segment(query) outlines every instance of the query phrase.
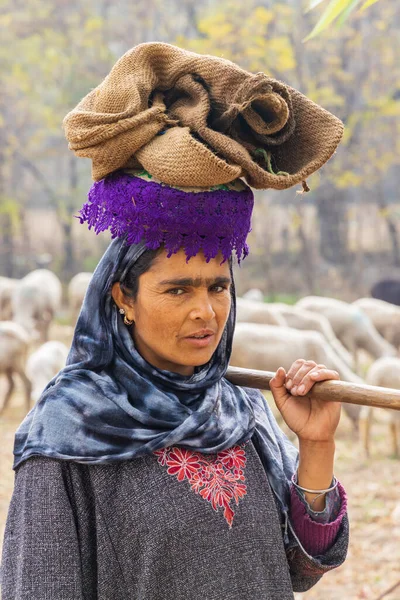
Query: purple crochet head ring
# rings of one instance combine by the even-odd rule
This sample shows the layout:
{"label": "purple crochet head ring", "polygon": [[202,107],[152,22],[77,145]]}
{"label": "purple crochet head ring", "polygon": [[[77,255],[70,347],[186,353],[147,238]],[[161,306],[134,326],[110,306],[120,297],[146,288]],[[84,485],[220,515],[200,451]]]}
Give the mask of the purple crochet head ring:
{"label": "purple crochet head ring", "polygon": [[188,260],[202,250],[207,261],[221,253],[224,260],[228,260],[235,250],[239,262],[248,255],[249,250],[245,240],[251,228],[251,216],[253,205],[253,194],[250,188],[240,181],[230,184],[215,186],[208,190],[186,191],[192,188],[176,188],[151,180],[152,176],[145,172],[131,172],[117,171],[92,185],[88,195],[88,200],[79,212],[80,223],[88,222],[89,229],[94,228],[96,234],[109,229],[113,238],[125,236],[128,244],[138,243],[143,238],[148,249],[155,249],[163,245],[170,256],[183,247]]}

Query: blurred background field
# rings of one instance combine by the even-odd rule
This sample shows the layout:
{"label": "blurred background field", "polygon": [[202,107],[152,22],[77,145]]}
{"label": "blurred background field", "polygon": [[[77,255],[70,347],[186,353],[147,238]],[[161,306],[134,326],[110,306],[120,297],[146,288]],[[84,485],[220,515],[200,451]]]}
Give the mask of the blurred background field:
{"label": "blurred background field", "polygon": [[[61,280],[64,298],[50,329],[50,338],[69,345],[74,327],[67,304],[67,284],[76,273],[93,270],[109,242],[108,232],[98,237],[75,219],[91,184],[90,161],[78,159],[69,151],[62,130],[62,119],[89,90],[97,86],[118,58],[135,44],[156,40],[172,43],[196,52],[213,54],[232,60],[251,72],[264,72],[295,87],[345,121],[345,136],[335,156],[307,182],[312,190],[304,195],[297,190],[257,192],[250,241],[251,254],[236,272],[236,288],[240,295],[250,288],[260,288],[265,301],[291,304],[306,295],[323,295],[351,302],[370,293],[371,287],[379,278],[400,279],[400,3],[396,0],[380,0],[362,12],[354,1],[341,27],[331,27],[304,43],[330,2],[322,2],[308,13],[302,0],[172,0],[167,3],[156,0],[129,2],[125,0],[2,0],[0,8],[0,276],[19,279],[37,267],[51,269]],[[349,558],[342,567],[326,576],[316,587],[296,599],[352,600],[377,598],[400,579],[400,460],[390,456],[387,422],[379,413],[373,426],[369,459],[354,437],[348,418],[344,416],[338,432],[336,473],[348,491],[352,529]],[[1,539],[13,485],[12,446],[14,433],[25,413],[20,382],[0,422],[0,533]],[[400,587],[384,597],[388,600],[400,600]],[[0,407],[6,383],[0,378]]]}

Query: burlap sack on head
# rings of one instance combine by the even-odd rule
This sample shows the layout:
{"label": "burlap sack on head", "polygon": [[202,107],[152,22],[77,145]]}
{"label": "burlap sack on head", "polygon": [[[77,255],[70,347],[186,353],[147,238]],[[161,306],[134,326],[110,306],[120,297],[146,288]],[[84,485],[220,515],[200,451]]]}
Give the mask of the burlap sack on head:
{"label": "burlap sack on head", "polygon": [[102,83],[88,94],[64,119],[64,127],[69,146],[77,155],[91,159],[93,180],[97,180],[122,167],[142,167],[165,183],[174,186],[193,186],[204,187],[225,183],[243,176],[251,186],[258,189],[286,189],[304,180],[323,165],[333,154],[343,134],[343,125],[339,119],[313,102],[296,90],[262,73],[251,74],[230,61],[213,56],[199,55],[165,43],[146,43],[135,47],[122,56]]}

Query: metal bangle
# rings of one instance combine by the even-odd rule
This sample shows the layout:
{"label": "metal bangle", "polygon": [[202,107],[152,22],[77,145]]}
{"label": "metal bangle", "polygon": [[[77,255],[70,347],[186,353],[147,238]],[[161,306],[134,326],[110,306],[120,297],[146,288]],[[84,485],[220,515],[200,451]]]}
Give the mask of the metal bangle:
{"label": "metal bangle", "polygon": [[334,479],[334,485],[329,488],[322,490],[313,490],[305,488],[299,485],[292,479],[292,484],[298,489],[304,492],[321,495],[325,493],[327,493],[334,490],[338,485],[338,481],[334,476],[333,481]]}

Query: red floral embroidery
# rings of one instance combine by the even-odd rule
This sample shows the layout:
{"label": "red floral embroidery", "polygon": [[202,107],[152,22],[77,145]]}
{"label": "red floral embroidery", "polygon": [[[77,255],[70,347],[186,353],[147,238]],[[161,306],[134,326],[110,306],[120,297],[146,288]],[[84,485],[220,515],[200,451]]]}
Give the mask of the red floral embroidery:
{"label": "red floral embroidery", "polygon": [[190,479],[201,467],[198,455],[186,449],[177,448],[173,447],[169,453],[166,463],[168,466],[168,473],[177,476],[178,481],[181,481],[185,478]]}
{"label": "red floral embroidery", "polygon": [[175,475],[179,481],[187,479],[193,491],[211,504],[212,508],[216,511],[221,508],[228,525],[232,527],[234,512],[231,506],[233,500],[236,504],[247,494],[244,472],[246,461],[244,446],[235,446],[227,450],[222,451],[215,455],[206,455],[186,449],[177,447],[166,448],[155,452],[160,465],[167,466],[167,472],[171,475]]}
{"label": "red floral embroidery", "polygon": [[243,448],[237,446],[224,451],[221,451],[218,455],[220,460],[226,467],[230,469],[235,468],[239,469],[244,467],[246,462],[245,452]]}

